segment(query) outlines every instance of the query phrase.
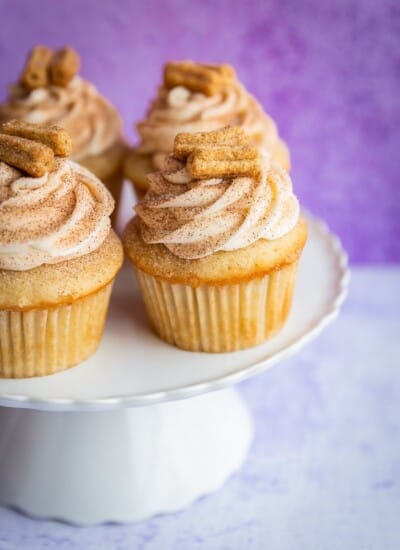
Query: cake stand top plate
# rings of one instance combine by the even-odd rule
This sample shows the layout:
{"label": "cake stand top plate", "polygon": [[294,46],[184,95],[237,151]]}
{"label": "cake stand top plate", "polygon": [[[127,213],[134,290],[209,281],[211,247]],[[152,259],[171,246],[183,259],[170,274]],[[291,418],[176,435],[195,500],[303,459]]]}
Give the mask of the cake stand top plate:
{"label": "cake stand top plate", "polygon": [[96,410],[135,406],[142,406],[186,398],[232,385],[261,372],[298,351],[305,344],[315,337],[337,314],[346,294],[349,276],[346,256],[338,239],[330,233],[324,223],[308,215],[309,229],[309,238],[301,260],[292,311],[283,330],[269,342],[245,351],[221,354],[194,353],[180,350],[161,341],[149,329],[137,286],[130,266],[125,266],[116,280],[103,340],[96,354],[87,361],[72,369],[49,377],[16,380],[0,379],[0,405],[46,410]]}

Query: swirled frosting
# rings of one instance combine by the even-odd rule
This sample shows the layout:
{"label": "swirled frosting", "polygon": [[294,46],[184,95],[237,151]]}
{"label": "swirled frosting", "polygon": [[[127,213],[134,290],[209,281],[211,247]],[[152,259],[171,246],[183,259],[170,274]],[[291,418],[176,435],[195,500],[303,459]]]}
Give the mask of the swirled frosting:
{"label": "swirled frosting", "polygon": [[122,126],[120,118],[114,107],[104,98],[100,95],[94,86],[77,75],[66,87],[51,85],[45,88],[38,88],[27,93],[24,87],[19,84],[11,86],[8,99],[0,107],[0,123],[12,119],[17,119],[32,123],[47,124],[57,124],[65,128],[71,136],[73,143],[72,158],[78,161],[85,157],[99,154],[105,151],[120,139]]}
{"label": "swirled frosting", "polygon": [[141,221],[141,236],[146,243],[162,243],[176,256],[186,259],[194,259],[204,257],[219,251],[230,251],[246,247],[260,239],[275,240],[289,232],[296,224],[299,218],[299,203],[292,190],[291,178],[280,166],[261,155],[261,174],[259,178],[241,177],[201,180],[192,180],[186,171],[185,164],[170,157],[166,160],[163,171],[149,176],[149,189],[143,201],[137,205],[136,211]]}
{"label": "swirled frosting", "polygon": [[263,110],[261,106],[252,95],[248,93],[241,83],[235,81],[232,85],[215,95],[209,97],[197,92],[192,92],[183,86],[178,86],[169,90],[164,87],[159,88],[158,96],[151,105],[145,120],[138,123],[137,128],[141,138],[141,142],[137,150],[143,153],[153,153],[156,167],[164,155],[156,155],[160,153],[169,153],[172,149],[175,136],[180,132],[200,132],[216,130],[226,126],[242,126],[255,145],[261,149],[271,149],[279,137],[275,123]]}
{"label": "swirled frosting", "polygon": [[71,161],[63,159],[56,159],[54,169],[38,179],[24,175],[16,169],[0,161],[0,269],[22,271],[31,269],[44,264],[52,264],[79,257],[95,250],[103,243],[110,230],[110,215],[115,205],[111,195],[102,183],[86,169]]}

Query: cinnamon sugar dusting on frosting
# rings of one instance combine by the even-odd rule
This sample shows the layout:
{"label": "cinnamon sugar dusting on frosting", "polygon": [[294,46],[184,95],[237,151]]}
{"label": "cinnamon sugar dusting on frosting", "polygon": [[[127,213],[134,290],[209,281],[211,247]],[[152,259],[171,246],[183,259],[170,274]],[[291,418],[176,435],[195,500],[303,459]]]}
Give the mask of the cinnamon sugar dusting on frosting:
{"label": "cinnamon sugar dusting on frosting", "polygon": [[121,120],[116,110],[106,99],[102,97],[93,85],[78,76],[74,76],[70,82],[64,86],[58,86],[50,83],[45,87],[36,88],[28,92],[21,83],[14,84],[10,88],[8,99],[0,107],[0,123],[13,119],[22,120],[26,122],[50,125],[57,124],[66,129],[72,138],[73,144],[72,159],[79,160],[88,156],[100,154],[108,149],[122,137],[122,125]]}
{"label": "cinnamon sugar dusting on frosting", "polygon": [[225,126],[241,126],[249,135],[254,145],[262,149],[271,150],[278,140],[278,133],[274,121],[268,116],[255,98],[249,94],[242,84],[233,76],[229,84],[210,96],[181,85],[173,87],[163,85],[159,88],[157,96],[151,104],[146,119],[138,123],[137,128],[141,141],[138,147],[139,152],[153,154],[154,165],[158,170],[161,161],[160,153],[169,153],[172,149],[175,136],[180,132],[200,132],[216,130]]}
{"label": "cinnamon sugar dusting on frosting", "polygon": [[87,170],[69,160],[56,158],[54,169],[38,179],[30,177],[0,161],[0,269],[23,271],[31,269],[46,263],[51,264],[78,257],[97,249],[104,241],[110,230],[110,215],[115,205],[110,194],[101,182]]}
{"label": "cinnamon sugar dusting on frosting", "polygon": [[289,232],[296,224],[299,218],[299,204],[292,190],[292,184],[289,176],[280,166],[273,162],[265,154],[259,153],[259,175],[229,175],[229,177],[213,177],[198,179],[191,177],[189,167],[190,159],[178,160],[171,155],[167,157],[160,173],[149,175],[149,189],[145,197],[136,207],[136,211],[141,221],[141,234],[144,241],[149,244],[162,243],[175,255],[184,259],[195,259],[210,255],[220,250],[227,251],[246,247],[260,239],[275,240]]}

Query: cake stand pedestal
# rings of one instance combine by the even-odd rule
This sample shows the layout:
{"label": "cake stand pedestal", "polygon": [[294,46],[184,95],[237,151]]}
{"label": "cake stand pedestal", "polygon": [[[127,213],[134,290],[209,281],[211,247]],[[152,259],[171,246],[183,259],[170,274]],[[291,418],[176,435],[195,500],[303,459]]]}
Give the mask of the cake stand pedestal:
{"label": "cake stand pedestal", "polygon": [[185,400],[135,408],[126,408],[105,412],[52,412],[5,408],[0,410],[0,493],[2,501],[35,516],[58,518],[81,524],[97,523],[105,521],[137,521],[159,513],[175,511],[187,505],[199,496],[218,489],[243,462],[251,440],[251,422],[246,409],[235,390],[228,389]]}
{"label": "cake stand pedestal", "polygon": [[294,353],[337,315],[346,293],[348,278],[345,255],[338,240],[330,234],[324,225],[309,216],[310,237],[301,262],[295,298],[291,315],[283,331],[269,342],[246,351],[227,354],[204,354],[181,351],[157,339],[148,328],[139,294],[130,269],[124,268],[117,280],[103,341],[97,353],[85,363],[71,370],[45,378],[0,381],[0,502],[17,508],[35,517],[54,518],[82,525],[112,521],[119,522],[138,521],[158,514],[181,509],[196,499],[219,488],[243,463],[252,438],[252,423],[246,408],[233,385],[262,371]]}

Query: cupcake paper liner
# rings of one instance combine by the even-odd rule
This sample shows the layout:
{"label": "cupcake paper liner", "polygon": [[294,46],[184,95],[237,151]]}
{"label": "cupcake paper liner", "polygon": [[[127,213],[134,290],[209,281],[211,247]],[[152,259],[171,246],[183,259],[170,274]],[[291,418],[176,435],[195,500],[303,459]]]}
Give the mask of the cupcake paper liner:
{"label": "cupcake paper liner", "polygon": [[163,340],[185,350],[209,352],[226,352],[239,350],[260,344],[280,330],[286,319],[290,310],[298,265],[298,261],[265,276],[236,284],[192,287],[184,284],[172,284],[164,280],[154,277],[135,268],[144,301],[150,321],[155,331]]}
{"label": "cupcake paper liner", "polygon": [[0,377],[19,378],[48,375],[61,371],[77,364],[90,356],[97,348],[101,338],[113,283],[112,282],[96,292],[78,300],[71,304],[45,309],[36,309],[20,311],[0,310]]}

